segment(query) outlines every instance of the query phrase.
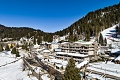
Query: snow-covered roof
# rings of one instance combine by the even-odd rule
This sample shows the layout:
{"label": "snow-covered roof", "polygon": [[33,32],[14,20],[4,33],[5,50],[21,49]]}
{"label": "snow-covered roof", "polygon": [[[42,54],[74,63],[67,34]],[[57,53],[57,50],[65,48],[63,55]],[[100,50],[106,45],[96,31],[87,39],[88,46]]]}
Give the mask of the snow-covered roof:
{"label": "snow-covered roof", "polygon": [[37,44],[36,45],[35,44],[33,48],[39,48],[41,46]]}
{"label": "snow-covered roof", "polygon": [[107,78],[102,76],[98,74],[95,74],[91,73],[93,74],[85,73],[87,74],[86,78],[87,76],[88,80],[93,80],[91,79],[96,78],[100,80],[114,80],[116,79]]}
{"label": "snow-covered roof", "polygon": [[47,43],[49,45],[52,43]]}
{"label": "snow-covered roof", "polygon": [[91,41],[89,42],[84,42],[80,44],[92,44],[94,42]]}
{"label": "snow-covered roof", "polygon": [[64,43],[60,43],[63,44],[70,43],[68,42],[62,42]]}
{"label": "snow-covered roof", "polygon": [[42,49],[37,49],[37,51],[41,51],[45,49],[46,48],[40,48]]}
{"label": "snow-covered roof", "polygon": [[42,52],[46,53],[50,53],[50,51],[49,50],[45,50]]}
{"label": "snow-covered roof", "polygon": [[60,64],[56,64],[56,66],[60,68],[61,67],[63,66]]}
{"label": "snow-covered roof", "polygon": [[77,68],[80,68],[89,62],[89,61],[86,60],[82,62],[81,63],[76,65]]}
{"label": "snow-covered roof", "polygon": [[62,36],[64,37],[60,37],[60,40],[65,40],[65,37],[67,36]]}
{"label": "snow-covered roof", "polygon": [[107,64],[104,63],[106,62],[101,62],[97,63],[92,63],[88,65],[91,65],[86,68],[88,69],[100,72],[111,75],[118,77],[120,77],[120,65],[119,64],[115,64],[111,62],[107,62]]}
{"label": "snow-covered roof", "polygon": [[62,49],[55,48],[56,53],[57,52],[60,52],[61,50]]}
{"label": "snow-covered roof", "polygon": [[120,55],[115,59],[116,60],[120,60]]}
{"label": "snow-covered roof", "polygon": [[86,44],[91,44],[95,41],[84,42],[84,41],[79,42],[81,41],[77,41],[73,43],[75,43]]}
{"label": "snow-covered roof", "polygon": [[55,59],[51,59],[50,62],[53,63],[57,63],[62,65],[65,66],[69,63],[66,61]]}
{"label": "snow-covered roof", "polygon": [[53,40],[51,44],[58,44],[58,43],[54,41]]}
{"label": "snow-covered roof", "polygon": [[116,49],[111,49],[107,50],[112,52],[110,53],[116,53],[120,54],[120,49],[118,48],[114,48]]}
{"label": "snow-covered roof", "polygon": [[81,54],[75,53],[70,53],[60,52],[56,52],[56,54],[66,55],[79,57],[88,57],[88,55]]}

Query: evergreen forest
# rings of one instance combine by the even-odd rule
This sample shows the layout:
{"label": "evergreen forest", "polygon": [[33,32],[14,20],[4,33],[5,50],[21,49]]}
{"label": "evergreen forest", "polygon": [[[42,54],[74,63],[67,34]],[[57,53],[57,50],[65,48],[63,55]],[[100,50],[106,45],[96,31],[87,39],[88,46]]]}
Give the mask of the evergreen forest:
{"label": "evergreen forest", "polygon": [[[41,30],[37,30],[32,28],[24,27],[7,27],[1,24],[0,27],[0,37],[1,39],[6,38],[12,38],[14,40],[18,40],[22,37],[26,37],[29,38],[33,36],[36,40],[37,38],[40,44],[41,41],[44,41],[51,42],[53,37],[53,35],[57,35],[62,36],[68,35],[67,39],[70,41],[76,41],[82,39],[87,40],[85,41],[89,41],[91,36],[97,37],[101,35],[99,33],[103,30],[107,28],[111,27],[116,24],[120,23],[120,3],[118,4],[114,4],[116,5],[106,7],[102,9],[100,9],[93,11],[90,12],[78,20],[72,24],[66,28],[62,30],[58,31],[57,31],[54,33],[45,32]],[[34,27],[33,25],[32,27]]]}

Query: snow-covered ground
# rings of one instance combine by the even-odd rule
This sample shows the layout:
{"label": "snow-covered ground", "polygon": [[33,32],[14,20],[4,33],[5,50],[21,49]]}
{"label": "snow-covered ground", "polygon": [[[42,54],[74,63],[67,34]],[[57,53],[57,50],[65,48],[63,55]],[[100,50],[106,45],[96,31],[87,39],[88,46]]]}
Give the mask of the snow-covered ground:
{"label": "snow-covered ground", "polygon": [[[15,58],[2,57],[0,57],[0,66],[3,65],[4,65],[11,62],[15,61]],[[7,59],[7,60],[6,61],[6,59]]]}
{"label": "snow-covered ground", "polygon": [[[11,51],[5,52],[7,51],[2,51],[4,52],[0,52],[0,80],[39,80],[35,77],[31,75],[29,77],[28,74],[32,74],[31,71],[25,70],[24,72],[23,69],[23,60],[19,57],[20,58],[16,58],[12,53],[11,55]],[[33,66],[32,66],[34,70],[35,68],[35,70],[38,74],[40,70],[41,75],[42,73],[41,69],[42,68]],[[50,78],[48,78],[48,74],[44,74],[40,77],[44,80],[50,80]],[[21,56],[26,55],[27,57],[27,52],[23,50],[20,50],[20,55],[23,55]],[[15,61],[17,62],[14,63],[10,63],[14,61]],[[16,61],[17,60],[19,61]]]}
{"label": "snow-covered ground", "polygon": [[21,59],[14,63],[8,64],[4,66],[1,66],[1,65],[8,63],[9,63],[16,60],[15,58],[4,57],[0,57],[0,64],[1,68],[0,66],[0,74],[1,72],[0,76],[0,80],[38,80],[34,77],[29,78],[27,75],[27,72],[25,71],[23,71],[23,63],[22,59]]}
{"label": "snow-covered ground", "polygon": [[10,53],[12,52],[10,51],[2,51],[4,52],[0,52],[0,57],[15,57],[15,55]]}
{"label": "snow-covered ground", "polygon": [[21,49],[19,51],[21,57],[25,56],[28,57],[28,51]]}
{"label": "snow-covered ground", "polygon": [[[115,64],[111,62],[108,62],[106,65],[105,62],[101,62],[97,63],[91,63],[89,64],[90,66],[86,68],[92,70],[99,72],[103,72],[101,73],[106,74],[112,75],[118,77],[120,77],[120,64]],[[95,77],[95,76],[94,75],[94,77]]]}
{"label": "snow-covered ground", "polygon": [[115,53],[119,54],[120,52],[120,37],[118,38],[115,37],[116,35],[115,36],[116,32],[116,26],[119,26],[119,24],[117,24],[113,26],[104,30],[101,32],[103,36],[104,40],[106,38],[108,46],[107,44],[108,47],[110,43],[111,45],[111,47],[114,48],[107,51],[111,51],[111,53]]}
{"label": "snow-covered ground", "polygon": [[106,78],[105,79],[102,75],[94,74],[93,74],[85,73],[89,75],[87,75],[88,80],[90,80],[94,78],[96,78],[100,80],[114,80],[116,79]]}
{"label": "snow-covered ground", "polygon": [[101,32],[103,36],[103,38],[106,38],[107,39],[107,43],[110,44],[114,41],[112,40],[116,41],[120,41],[120,38],[115,38],[116,30],[116,26],[120,25],[118,24],[117,24],[113,26],[104,30]]}

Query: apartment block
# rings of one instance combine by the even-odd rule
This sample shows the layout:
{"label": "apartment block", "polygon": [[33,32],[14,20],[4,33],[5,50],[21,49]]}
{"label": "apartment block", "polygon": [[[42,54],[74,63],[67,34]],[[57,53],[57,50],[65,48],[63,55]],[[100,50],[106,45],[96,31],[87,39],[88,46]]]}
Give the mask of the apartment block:
{"label": "apartment block", "polygon": [[77,54],[88,55],[89,56],[89,60],[93,60],[93,59],[97,60],[97,53],[99,46],[100,45],[96,42],[76,42],[72,43],[68,42],[63,42],[65,43],[61,43],[59,47],[60,48],[62,52],[69,53],[73,53]]}

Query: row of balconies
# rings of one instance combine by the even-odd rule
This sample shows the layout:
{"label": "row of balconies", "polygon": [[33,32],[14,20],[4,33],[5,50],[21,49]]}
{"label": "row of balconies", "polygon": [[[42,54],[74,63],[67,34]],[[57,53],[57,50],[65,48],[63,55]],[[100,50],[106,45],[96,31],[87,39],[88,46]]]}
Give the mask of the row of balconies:
{"label": "row of balconies", "polygon": [[81,49],[79,48],[83,49],[94,48],[96,47],[71,47],[65,46],[61,46],[61,48],[72,48]]}
{"label": "row of balconies", "polygon": [[96,48],[62,48],[60,49],[72,50],[96,50]]}
{"label": "row of balconies", "polygon": [[[56,56],[56,58],[67,60],[68,60],[72,57],[65,56],[64,57],[62,56]],[[81,62],[85,59],[78,58],[74,58],[75,61],[81,61]]]}
{"label": "row of balconies", "polygon": [[81,48],[90,47],[96,47],[94,46],[98,47],[95,45],[76,45],[78,46],[74,45],[60,45],[60,47],[83,47]]}

